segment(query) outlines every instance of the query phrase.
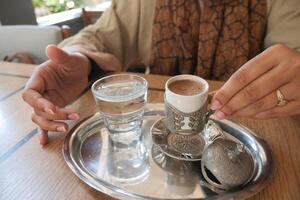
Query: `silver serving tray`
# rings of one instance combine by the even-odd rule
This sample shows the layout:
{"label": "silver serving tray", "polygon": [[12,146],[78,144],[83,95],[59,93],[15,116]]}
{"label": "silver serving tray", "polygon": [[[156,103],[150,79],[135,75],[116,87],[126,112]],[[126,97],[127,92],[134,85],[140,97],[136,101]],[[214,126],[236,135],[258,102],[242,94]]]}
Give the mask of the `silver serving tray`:
{"label": "silver serving tray", "polygon": [[271,175],[273,171],[271,154],[270,149],[265,141],[259,138],[250,130],[243,126],[228,120],[216,121],[225,132],[226,136],[244,144],[253,157],[255,165],[255,169],[254,174],[250,182],[238,189],[230,191],[224,191],[214,188],[205,181],[201,173],[201,162],[189,162],[177,160],[164,155],[159,149],[153,146],[150,133],[150,129],[157,120],[164,116],[164,110],[154,110],[145,112],[145,116],[143,124],[143,138],[148,154],[147,164],[149,165],[149,171],[141,180],[131,181],[114,181],[110,175],[112,168],[108,162],[110,154],[108,152],[108,136],[102,120],[98,113],[78,123],[67,135],[63,147],[63,152],[64,158],[71,170],[83,181],[90,186],[99,191],[120,199],[175,199],[179,200],[186,199],[244,199],[254,195],[264,188],[270,180]]}

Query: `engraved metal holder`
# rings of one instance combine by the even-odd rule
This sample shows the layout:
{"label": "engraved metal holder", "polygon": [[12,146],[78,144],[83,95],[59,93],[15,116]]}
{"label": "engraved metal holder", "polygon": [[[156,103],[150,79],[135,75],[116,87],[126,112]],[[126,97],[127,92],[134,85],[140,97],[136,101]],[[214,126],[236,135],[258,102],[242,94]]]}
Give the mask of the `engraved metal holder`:
{"label": "engraved metal holder", "polygon": [[[166,116],[166,124],[168,128],[171,132],[180,134],[185,135],[198,134],[202,131],[205,126],[206,122],[207,104],[206,102],[199,110],[189,113],[182,112],[177,109],[170,104],[165,100],[165,108]],[[184,127],[188,127],[189,128],[184,128]]]}
{"label": "engraved metal holder", "polygon": [[190,161],[197,161],[201,160],[202,153],[206,144],[204,139],[201,134],[197,134],[187,135],[179,134],[172,132],[167,128],[166,123],[167,118],[162,118],[157,121],[153,126],[150,131],[151,131],[152,139],[153,143],[159,147],[161,151],[170,157],[181,160]]}
{"label": "engraved metal holder", "polygon": [[234,122],[228,120],[214,121],[223,130],[225,137],[238,143],[243,144],[251,156],[254,162],[253,171],[253,175],[248,183],[229,191],[219,190],[205,179],[201,170],[201,162],[188,162],[168,157],[153,146],[150,130],[154,123],[155,123],[164,116],[164,112],[159,105],[154,106],[159,110],[149,110],[145,112],[145,116],[142,128],[142,140],[149,155],[147,160],[149,167],[148,173],[140,179],[135,182],[123,180],[122,182],[111,181],[111,173],[112,168],[109,161],[108,135],[103,122],[98,113],[84,120],[77,125],[67,134],[63,147],[63,154],[66,162],[75,175],[79,177],[85,183],[97,190],[119,199],[132,199],[136,200],[153,199],[168,199],[172,200],[193,199],[244,199],[254,195],[264,188],[270,180],[273,169],[271,154],[270,150],[266,142],[258,137],[250,130]]}

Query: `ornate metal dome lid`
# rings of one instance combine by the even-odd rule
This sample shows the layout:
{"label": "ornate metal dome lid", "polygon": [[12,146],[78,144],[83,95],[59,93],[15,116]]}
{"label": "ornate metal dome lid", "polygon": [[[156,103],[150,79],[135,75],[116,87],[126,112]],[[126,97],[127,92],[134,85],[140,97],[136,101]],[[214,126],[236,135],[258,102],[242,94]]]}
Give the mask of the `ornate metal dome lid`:
{"label": "ornate metal dome lid", "polygon": [[254,163],[252,158],[243,145],[234,142],[230,140],[221,138],[216,138],[204,151],[202,157],[201,169],[205,179],[212,185],[218,188],[227,190],[235,188],[242,185],[246,183],[251,179],[254,169]]}

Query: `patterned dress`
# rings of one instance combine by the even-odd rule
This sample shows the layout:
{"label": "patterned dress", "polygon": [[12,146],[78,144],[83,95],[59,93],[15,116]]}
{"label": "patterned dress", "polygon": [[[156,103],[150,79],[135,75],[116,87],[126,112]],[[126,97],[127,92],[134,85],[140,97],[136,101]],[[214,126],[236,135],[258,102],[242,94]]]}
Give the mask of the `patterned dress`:
{"label": "patterned dress", "polygon": [[152,41],[150,65],[151,73],[170,75],[185,74],[194,74],[202,77],[206,79],[227,80],[232,74],[246,62],[261,52],[263,48],[263,40],[266,28],[266,0],[165,0],[157,0],[153,25]]}

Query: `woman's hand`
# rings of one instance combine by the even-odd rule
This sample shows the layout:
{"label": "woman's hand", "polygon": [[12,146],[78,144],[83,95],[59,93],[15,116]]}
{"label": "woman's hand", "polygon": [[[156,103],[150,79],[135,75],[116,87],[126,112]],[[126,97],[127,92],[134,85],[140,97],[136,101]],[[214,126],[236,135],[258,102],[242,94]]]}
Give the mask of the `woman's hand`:
{"label": "woman's hand", "polygon": [[[261,118],[266,118],[283,117],[300,114],[300,53],[283,45],[276,45],[269,48],[245,64],[236,72],[232,76],[216,93],[213,98],[211,109],[216,110],[215,116],[221,119],[230,116]],[[283,105],[279,105],[280,94],[282,94],[284,100]]]}
{"label": "woman's hand", "polygon": [[33,108],[34,112],[32,116],[32,121],[38,125],[41,128],[40,143],[44,145],[48,142],[48,136],[47,132],[50,131],[66,132],[68,129],[68,125],[60,120],[71,120],[78,119],[79,115],[75,110],[64,107],[79,96],[82,91],[88,86],[88,77],[90,65],[88,58],[81,54],[70,54],[53,45],[49,45],[46,50],[49,60],[37,67],[35,71],[29,80],[26,86],[25,91],[23,94],[23,99]]}

